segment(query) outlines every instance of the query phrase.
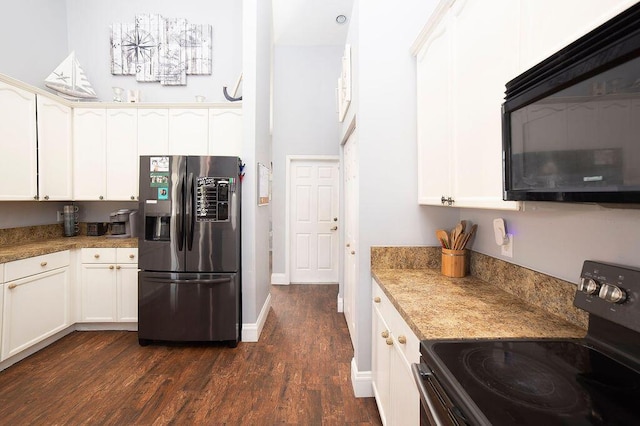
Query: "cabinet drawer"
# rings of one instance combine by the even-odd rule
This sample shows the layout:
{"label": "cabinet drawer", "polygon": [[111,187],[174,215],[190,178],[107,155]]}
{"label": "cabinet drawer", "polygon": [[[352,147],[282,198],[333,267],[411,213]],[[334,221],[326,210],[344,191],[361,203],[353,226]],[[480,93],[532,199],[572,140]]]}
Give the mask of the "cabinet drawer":
{"label": "cabinet drawer", "polygon": [[81,263],[116,263],[116,248],[83,248],[81,251]]}
{"label": "cabinet drawer", "polygon": [[116,248],[116,263],[124,263],[137,264],[138,260],[138,248]]}
{"label": "cabinet drawer", "polygon": [[10,262],[5,265],[5,282],[11,281],[32,275],[70,265],[70,259],[69,250],[33,257],[16,261]]}

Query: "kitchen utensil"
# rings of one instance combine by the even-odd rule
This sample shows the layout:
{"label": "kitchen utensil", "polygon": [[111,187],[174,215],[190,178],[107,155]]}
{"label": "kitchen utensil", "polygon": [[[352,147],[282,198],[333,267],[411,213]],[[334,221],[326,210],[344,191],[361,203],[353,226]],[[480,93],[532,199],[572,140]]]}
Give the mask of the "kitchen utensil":
{"label": "kitchen utensil", "polygon": [[448,249],[450,248],[450,244],[449,235],[446,231],[442,230],[437,230],[436,233],[437,238],[441,241],[443,248],[447,248]]}

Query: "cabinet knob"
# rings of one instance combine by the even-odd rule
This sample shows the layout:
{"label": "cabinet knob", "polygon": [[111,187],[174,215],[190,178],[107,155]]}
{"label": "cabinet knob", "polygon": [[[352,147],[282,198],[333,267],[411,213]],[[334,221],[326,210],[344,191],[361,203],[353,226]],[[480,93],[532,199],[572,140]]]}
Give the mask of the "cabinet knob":
{"label": "cabinet knob", "polygon": [[375,303],[379,303],[381,302],[381,298],[377,296],[375,298],[374,296],[374,301]]}
{"label": "cabinet knob", "polygon": [[118,265],[116,267],[117,270],[121,269],[121,267],[122,266]]}
{"label": "cabinet knob", "polygon": [[100,256],[100,255],[96,253],[95,255],[94,253],[94,258],[98,259]]}
{"label": "cabinet knob", "polygon": [[350,247],[351,245],[352,244],[348,243],[347,242],[346,247]]}
{"label": "cabinet knob", "polygon": [[38,195],[34,195],[33,198],[34,200],[38,200]]}
{"label": "cabinet knob", "polygon": [[99,200],[103,200],[104,198],[101,194],[99,197]]}
{"label": "cabinet knob", "polygon": [[350,252],[353,256],[355,254],[355,250],[353,250]]}
{"label": "cabinet knob", "polygon": [[12,283],[8,285],[8,289],[11,290],[17,287],[17,284],[13,283]]}
{"label": "cabinet knob", "polygon": [[135,200],[135,196],[132,195],[130,198],[131,200]]}
{"label": "cabinet knob", "polygon": [[393,339],[391,338],[387,338],[386,340],[386,344],[390,346],[394,345],[393,344]]}
{"label": "cabinet knob", "polygon": [[114,265],[110,265],[109,268],[109,269],[113,270],[114,269]]}
{"label": "cabinet knob", "polygon": [[389,338],[389,331],[386,330],[381,333],[381,337],[386,339]]}
{"label": "cabinet knob", "polygon": [[134,254],[130,254],[129,257],[131,259],[132,259],[136,256]]}
{"label": "cabinet knob", "polygon": [[400,344],[406,344],[406,336],[402,335],[397,338],[399,339],[397,339]]}
{"label": "cabinet knob", "polygon": [[40,263],[40,266],[43,267],[47,266],[47,262],[45,261],[44,261]]}
{"label": "cabinet knob", "polygon": [[45,200],[49,200],[49,196],[47,195],[45,195],[44,198]]}

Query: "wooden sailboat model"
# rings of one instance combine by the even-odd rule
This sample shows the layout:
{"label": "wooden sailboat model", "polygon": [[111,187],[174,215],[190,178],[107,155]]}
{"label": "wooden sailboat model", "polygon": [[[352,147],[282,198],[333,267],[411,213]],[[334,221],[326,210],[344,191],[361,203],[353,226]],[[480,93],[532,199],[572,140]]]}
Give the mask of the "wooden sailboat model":
{"label": "wooden sailboat model", "polygon": [[93,99],[97,98],[96,94],[91,85],[88,81],[85,74],[75,56],[75,52],[71,52],[69,56],[45,79],[45,85],[50,88],[56,91],[62,96],[68,99],[76,100],[85,99]]}

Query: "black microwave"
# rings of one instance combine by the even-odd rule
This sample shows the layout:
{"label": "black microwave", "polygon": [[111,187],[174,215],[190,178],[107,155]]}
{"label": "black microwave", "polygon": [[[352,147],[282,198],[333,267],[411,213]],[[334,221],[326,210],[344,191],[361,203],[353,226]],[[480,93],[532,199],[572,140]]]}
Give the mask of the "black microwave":
{"label": "black microwave", "polygon": [[589,33],[506,84],[505,101],[502,107],[503,163],[504,200],[520,201],[549,201],[615,203],[640,203],[640,2]]}

